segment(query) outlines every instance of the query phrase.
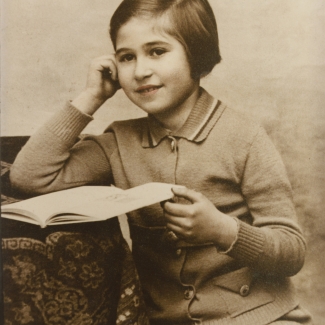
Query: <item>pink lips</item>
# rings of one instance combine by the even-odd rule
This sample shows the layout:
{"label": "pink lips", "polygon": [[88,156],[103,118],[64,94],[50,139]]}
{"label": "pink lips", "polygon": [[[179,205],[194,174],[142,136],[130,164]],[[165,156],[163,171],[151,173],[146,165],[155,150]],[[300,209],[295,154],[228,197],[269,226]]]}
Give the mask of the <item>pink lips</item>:
{"label": "pink lips", "polygon": [[163,86],[149,85],[145,85],[140,87],[139,87],[135,90],[136,92],[141,94],[144,95],[149,95],[154,93]]}

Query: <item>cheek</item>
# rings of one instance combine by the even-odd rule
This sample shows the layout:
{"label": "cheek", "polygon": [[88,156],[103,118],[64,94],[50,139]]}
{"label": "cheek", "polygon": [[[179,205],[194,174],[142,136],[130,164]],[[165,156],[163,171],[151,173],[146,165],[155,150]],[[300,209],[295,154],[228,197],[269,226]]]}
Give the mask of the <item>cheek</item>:
{"label": "cheek", "polygon": [[165,68],[165,71],[168,71],[168,74],[173,80],[174,78],[175,82],[182,81],[189,79],[191,79],[191,70],[190,66],[187,61],[187,58],[183,56],[178,56],[169,62]]}
{"label": "cheek", "polygon": [[180,69],[179,67],[175,67],[175,69],[171,70],[168,76],[169,80],[173,83],[174,87],[178,88],[182,88],[186,85],[188,85],[192,81],[190,76],[190,72],[186,69]]}
{"label": "cheek", "polygon": [[127,72],[128,71],[124,68],[118,68],[118,77],[120,85],[124,90],[126,88],[131,85],[130,84],[131,74]]}

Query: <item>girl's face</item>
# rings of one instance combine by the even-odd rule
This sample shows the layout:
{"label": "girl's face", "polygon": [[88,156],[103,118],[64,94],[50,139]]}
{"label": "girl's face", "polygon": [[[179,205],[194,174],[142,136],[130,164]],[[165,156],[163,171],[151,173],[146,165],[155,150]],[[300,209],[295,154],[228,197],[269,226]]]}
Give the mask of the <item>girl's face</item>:
{"label": "girl's face", "polygon": [[161,27],[157,29],[157,24],[162,23],[162,19],[149,19],[133,18],[123,25],[118,32],[116,44],[116,57],[119,82],[121,86],[130,100],[146,112],[155,116],[166,127],[171,126],[167,124],[174,124],[176,117],[181,121],[185,119],[194,105],[197,98],[199,86],[199,80],[193,80],[191,76],[191,71],[185,50],[181,43],[171,36],[163,32]]}

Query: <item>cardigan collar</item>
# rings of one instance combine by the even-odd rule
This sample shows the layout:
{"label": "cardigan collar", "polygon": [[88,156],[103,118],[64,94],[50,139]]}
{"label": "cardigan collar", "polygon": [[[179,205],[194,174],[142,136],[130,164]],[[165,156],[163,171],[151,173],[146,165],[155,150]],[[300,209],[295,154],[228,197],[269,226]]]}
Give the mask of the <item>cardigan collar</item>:
{"label": "cardigan collar", "polygon": [[225,106],[220,101],[215,99],[206,91],[202,88],[200,88],[200,95],[196,103],[184,124],[179,130],[174,133],[162,127],[158,121],[151,115],[148,116],[147,121],[147,128],[144,128],[142,138],[142,146],[145,148],[157,146],[163,138],[167,137],[184,138],[190,141],[197,142],[205,140],[211,130],[221,115],[225,108]]}

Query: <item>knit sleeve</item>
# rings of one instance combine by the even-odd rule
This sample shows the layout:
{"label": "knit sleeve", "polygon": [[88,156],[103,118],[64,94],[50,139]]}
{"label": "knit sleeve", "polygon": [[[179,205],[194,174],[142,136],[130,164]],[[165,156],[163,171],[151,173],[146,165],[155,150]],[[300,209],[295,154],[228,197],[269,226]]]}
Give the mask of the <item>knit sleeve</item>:
{"label": "knit sleeve", "polygon": [[291,186],[288,179],[284,165],[276,149],[264,130],[260,129],[251,146],[248,154],[242,179],[241,188],[253,220],[252,225],[239,221],[239,228],[236,241],[228,254],[246,265],[253,267],[256,271],[269,275],[291,276],[297,273],[303,265],[305,254],[305,242],[298,224],[292,194]]}
{"label": "knit sleeve", "polygon": [[64,109],[58,112],[33,135],[19,153],[12,167],[10,174],[11,183],[14,189],[27,194],[41,194],[88,184],[102,184],[110,181],[111,173],[109,162],[105,153],[97,142],[90,139],[80,141],[79,136],[81,132],[92,119],[92,117],[84,114],[68,103]]}

